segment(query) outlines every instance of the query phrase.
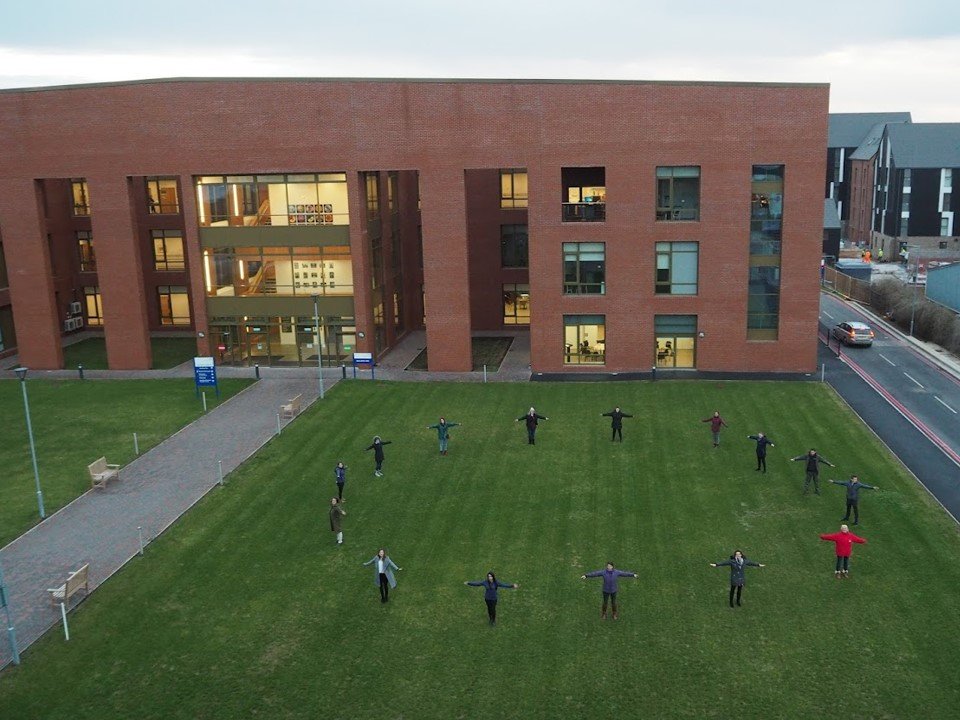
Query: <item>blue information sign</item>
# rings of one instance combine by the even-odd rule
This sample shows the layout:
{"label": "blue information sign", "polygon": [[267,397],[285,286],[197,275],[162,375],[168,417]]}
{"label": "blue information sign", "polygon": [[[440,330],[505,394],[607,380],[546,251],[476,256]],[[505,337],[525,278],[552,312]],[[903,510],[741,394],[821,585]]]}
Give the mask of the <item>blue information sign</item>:
{"label": "blue information sign", "polygon": [[216,368],[213,357],[194,357],[194,364],[195,383],[198,395],[200,387],[214,387],[219,398],[219,390],[217,381]]}
{"label": "blue information sign", "polygon": [[371,371],[371,378],[375,378],[375,373],[374,369],[375,365],[372,353],[353,352],[353,373],[356,378],[356,371],[358,367],[362,369],[368,367]]}

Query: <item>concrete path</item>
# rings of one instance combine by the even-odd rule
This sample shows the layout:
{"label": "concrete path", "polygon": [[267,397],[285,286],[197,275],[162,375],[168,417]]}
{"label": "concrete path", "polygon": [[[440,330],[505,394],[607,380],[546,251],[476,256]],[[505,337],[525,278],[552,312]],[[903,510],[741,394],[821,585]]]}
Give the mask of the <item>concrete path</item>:
{"label": "concrete path", "polygon": [[[266,379],[252,385],[121,469],[120,481],[111,481],[106,489],[88,492],[0,550],[0,562],[4,571],[20,652],[60,620],[59,606],[53,606],[45,589],[61,584],[69,572],[89,562],[91,591],[108,578],[139,551],[138,526],[142,528],[145,543],[155,538],[218,483],[218,460],[222,460],[224,475],[235,469],[277,433],[277,408],[288,399],[301,393],[304,408],[316,400],[319,392],[315,369],[311,378]],[[12,655],[4,633],[0,633],[0,668],[9,663]],[[328,378],[327,388],[336,381]]]}

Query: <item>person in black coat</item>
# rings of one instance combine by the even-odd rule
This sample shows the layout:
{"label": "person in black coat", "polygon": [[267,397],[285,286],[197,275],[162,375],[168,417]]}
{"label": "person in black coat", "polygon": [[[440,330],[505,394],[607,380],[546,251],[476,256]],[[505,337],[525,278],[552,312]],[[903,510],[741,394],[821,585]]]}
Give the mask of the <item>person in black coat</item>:
{"label": "person in black coat", "polygon": [[535,436],[539,420],[548,420],[549,418],[538,414],[532,406],[527,414],[516,419],[516,422],[525,421],[528,437],[528,444],[533,445],[535,444]]}
{"label": "person in black coat", "polygon": [[860,482],[858,475],[852,475],[849,481],[841,481],[830,479],[830,483],[846,487],[846,513],[842,520],[845,521],[849,520],[851,510],[853,510],[854,516],[854,525],[859,525],[859,490],[864,489],[876,490],[880,488]]}
{"label": "person in black coat", "polygon": [[813,482],[816,495],[820,495],[819,468],[819,464],[825,464],[831,467],[836,467],[825,458],[819,455],[816,449],[810,449],[807,454],[791,458],[791,461],[804,461],[806,471],[803,491],[803,495],[807,495],[810,483]]}
{"label": "person in black coat", "polygon": [[384,460],[384,455],[383,446],[389,444],[393,441],[383,441],[379,436],[375,436],[371,445],[364,449],[367,451],[373,450],[376,464],[375,472],[375,476],[379,477],[383,477],[382,468]]}
{"label": "person in black coat", "polygon": [[775,447],[774,443],[762,432],[758,432],[757,435],[749,435],[748,439],[756,441],[756,446],[757,466],[756,471],[760,471],[762,466],[762,472],[766,474],[766,450],[767,446],[771,447]]}
{"label": "person in black coat", "polygon": [[612,411],[600,415],[603,417],[611,417],[611,427],[612,431],[611,442],[615,441],[619,436],[619,441],[623,442],[622,433],[622,418],[631,418],[634,416],[622,412],[620,407],[616,406]]}
{"label": "person in black coat", "polygon": [[710,563],[711,567],[730,566],[730,583],[729,604],[732,609],[734,606],[734,597],[736,594],[736,605],[741,607],[741,600],[742,590],[745,583],[745,567],[765,567],[765,565],[753,561],[746,558],[740,550],[736,550],[732,556],[727,560],[716,563]]}

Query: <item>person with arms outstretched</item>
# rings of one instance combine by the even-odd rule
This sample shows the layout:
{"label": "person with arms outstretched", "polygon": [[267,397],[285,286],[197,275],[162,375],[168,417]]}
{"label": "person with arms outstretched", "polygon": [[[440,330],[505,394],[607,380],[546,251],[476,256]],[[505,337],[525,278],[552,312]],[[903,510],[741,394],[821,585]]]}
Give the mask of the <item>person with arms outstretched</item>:
{"label": "person with arms outstretched", "polygon": [[830,479],[830,483],[843,486],[847,488],[846,495],[846,511],[842,521],[849,520],[852,508],[854,515],[854,520],[853,525],[859,525],[859,491],[863,489],[878,490],[879,488],[860,482],[858,475],[852,475],[849,481],[841,481]]}
{"label": "person with arms outstretched", "polygon": [[539,421],[540,420],[548,420],[549,418],[537,413],[534,407],[531,406],[527,414],[516,419],[517,422],[521,421],[525,421],[525,423],[528,435],[528,445],[535,445],[535,437]]}
{"label": "person with arms outstretched", "polygon": [[611,427],[612,431],[611,442],[615,441],[619,436],[619,441],[623,443],[622,428],[622,422],[623,418],[632,418],[632,415],[622,412],[620,407],[616,406],[612,411],[600,414],[603,417],[611,417]]}
{"label": "person with arms outstretched", "polygon": [[764,567],[766,565],[747,559],[740,550],[736,550],[729,559],[715,563],[710,563],[710,567],[717,567],[730,566],[730,581],[729,604],[732,609],[734,606],[734,600],[736,597],[736,606],[741,606],[741,600],[742,592],[745,582],[745,567]]}
{"label": "person with arms outstretched", "polygon": [[819,455],[816,449],[811,448],[807,454],[791,458],[791,461],[805,461],[805,468],[806,472],[803,490],[803,495],[808,495],[809,487],[813,481],[816,495],[820,495],[819,468],[819,464],[825,464],[831,467],[836,467],[831,462]]}
{"label": "person with arms outstretched", "polygon": [[389,600],[389,590],[397,586],[393,570],[401,571],[402,569],[395,564],[387,554],[385,548],[380,548],[375,556],[363,563],[363,567],[373,564],[375,572],[374,580],[380,591],[381,603],[387,603]]}
{"label": "person with arms outstretched", "polygon": [[346,468],[343,462],[339,461],[335,467],[335,480],[338,490],[338,500],[343,503],[343,490],[346,478]]}
{"label": "person with arms outstretched", "polygon": [[374,436],[372,444],[365,448],[365,451],[374,450],[375,466],[375,476],[379,477],[383,476],[382,468],[384,460],[384,446],[392,443],[392,441],[383,441],[380,436]]}
{"label": "person with arms outstretched", "polygon": [[428,426],[427,429],[437,429],[439,444],[440,455],[447,455],[447,451],[449,436],[449,430],[460,425],[459,423],[453,422],[448,423],[444,417],[440,417],[439,422],[434,425]]}
{"label": "person with arms outstretched", "polygon": [[489,571],[484,580],[474,581],[468,581],[463,584],[468,586],[479,587],[484,587],[484,599],[486,604],[490,627],[495,626],[496,622],[496,614],[498,599],[498,589],[515,589],[520,588],[518,584],[505,583],[498,581],[493,571]]}
{"label": "person with arms outstretched", "polygon": [[755,435],[749,435],[748,439],[756,441],[756,448],[757,466],[756,471],[760,471],[762,466],[762,472],[766,474],[766,455],[767,447],[775,447],[774,443],[762,432],[759,432]]}
{"label": "person with arms outstretched", "polygon": [[861,538],[850,532],[848,525],[842,524],[839,533],[825,534],[820,534],[820,539],[826,541],[835,542],[836,560],[835,576],[837,579],[849,577],[849,563],[852,552],[852,544],[866,544],[866,539]]}
{"label": "person with arms outstretched", "polygon": [[711,430],[714,448],[718,447],[720,443],[720,436],[721,428],[727,425],[724,420],[720,415],[719,411],[715,411],[712,416],[702,420],[702,422],[711,424]]}
{"label": "person with arms outstretched", "polygon": [[595,577],[603,577],[601,619],[605,621],[607,614],[608,600],[611,604],[613,621],[619,619],[617,599],[618,587],[618,581],[620,577],[629,577],[638,578],[638,574],[634,572],[617,570],[612,562],[608,562],[604,569],[586,573],[581,576],[582,580]]}

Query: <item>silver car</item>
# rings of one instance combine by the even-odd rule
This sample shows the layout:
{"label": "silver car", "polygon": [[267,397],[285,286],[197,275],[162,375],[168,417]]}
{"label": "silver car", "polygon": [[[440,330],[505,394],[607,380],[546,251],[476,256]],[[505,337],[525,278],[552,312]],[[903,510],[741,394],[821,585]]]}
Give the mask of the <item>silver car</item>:
{"label": "silver car", "polygon": [[874,338],[874,332],[869,326],[861,322],[852,321],[838,323],[833,329],[832,334],[838,341],[846,345],[872,346]]}

